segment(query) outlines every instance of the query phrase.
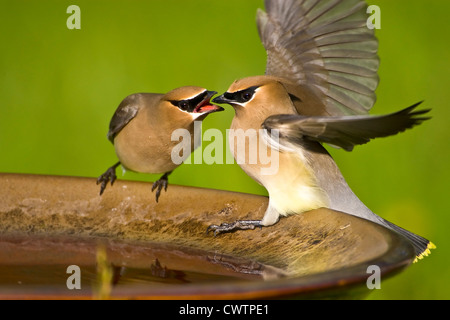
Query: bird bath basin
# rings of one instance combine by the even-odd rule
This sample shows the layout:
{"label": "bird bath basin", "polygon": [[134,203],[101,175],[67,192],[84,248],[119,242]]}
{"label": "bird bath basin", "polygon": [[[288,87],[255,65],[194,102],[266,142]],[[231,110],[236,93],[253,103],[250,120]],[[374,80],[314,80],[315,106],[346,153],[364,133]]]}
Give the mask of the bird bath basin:
{"label": "bird bath basin", "polygon": [[[268,202],[266,197],[222,191],[171,185],[156,204],[150,183],[117,180],[113,187],[108,186],[103,196],[99,196],[99,187],[92,178],[11,174],[0,174],[0,299],[89,299],[98,297],[120,299],[214,299],[321,298],[362,298],[370,292],[366,285],[369,266],[375,265],[380,268],[382,280],[409,265],[414,259],[414,249],[404,238],[381,226],[343,213],[325,209],[320,209],[281,219],[274,227],[218,235],[206,234],[209,225],[241,219],[261,219]],[[78,267],[80,288],[68,288],[69,277],[76,274],[68,270],[69,265]]]}

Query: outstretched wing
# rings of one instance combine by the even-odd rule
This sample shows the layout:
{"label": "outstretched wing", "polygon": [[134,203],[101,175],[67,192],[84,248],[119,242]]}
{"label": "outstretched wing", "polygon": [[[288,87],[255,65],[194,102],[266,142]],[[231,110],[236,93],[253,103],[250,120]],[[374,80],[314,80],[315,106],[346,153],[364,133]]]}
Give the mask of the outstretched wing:
{"label": "outstretched wing", "polygon": [[[350,152],[355,145],[364,144],[375,138],[394,135],[421,123],[430,118],[421,116],[429,111],[429,109],[416,111],[413,110],[422,102],[392,114],[377,116],[361,115],[333,117],[307,117],[299,115],[293,115],[289,114],[272,116],[266,119],[262,127],[269,130],[275,129],[279,130],[279,145],[287,147],[289,145],[301,144],[305,140],[310,140],[328,143],[342,148]],[[274,144],[269,141],[270,145]]]}
{"label": "outstretched wing", "polygon": [[369,16],[366,12],[367,8],[365,1],[357,0],[265,0],[266,12],[258,9],[257,22],[260,38],[267,52],[266,74],[286,78],[293,82],[310,88],[326,105],[327,113],[333,116],[367,114],[377,100],[374,92],[378,84],[378,74],[379,60],[377,55],[378,43],[373,31],[367,27],[367,20]]}

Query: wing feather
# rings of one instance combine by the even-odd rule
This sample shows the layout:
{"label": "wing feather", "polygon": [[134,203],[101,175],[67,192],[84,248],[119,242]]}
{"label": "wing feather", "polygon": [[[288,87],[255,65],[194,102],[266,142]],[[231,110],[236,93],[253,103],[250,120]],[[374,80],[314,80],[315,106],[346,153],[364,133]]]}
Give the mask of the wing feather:
{"label": "wing feather", "polygon": [[414,111],[421,102],[392,114],[378,116],[362,115],[331,117],[321,117],[294,115],[290,114],[270,116],[263,124],[263,128],[270,130],[278,129],[279,135],[279,143],[287,148],[292,144],[297,144],[301,145],[303,140],[310,140],[334,145],[349,151],[356,145],[364,144],[375,138],[391,136],[404,131],[423,122],[429,118],[422,115],[430,111],[429,109]]}
{"label": "wing feather", "polygon": [[367,28],[366,22],[368,17],[366,12],[367,4],[360,0],[265,0],[266,12],[258,10],[257,19],[258,29],[261,40],[267,52],[266,74],[285,78],[294,83],[312,88],[326,104],[327,113],[332,116],[367,114],[374,104],[376,99],[375,90],[378,84],[378,73],[379,60],[377,55],[378,43],[373,30]]}
{"label": "wing feather", "polygon": [[132,94],[124,99],[119,105],[114,114],[110,122],[109,129],[107,136],[108,140],[114,143],[114,139],[117,134],[136,116],[138,112],[142,107],[138,100],[139,98],[139,94]]}

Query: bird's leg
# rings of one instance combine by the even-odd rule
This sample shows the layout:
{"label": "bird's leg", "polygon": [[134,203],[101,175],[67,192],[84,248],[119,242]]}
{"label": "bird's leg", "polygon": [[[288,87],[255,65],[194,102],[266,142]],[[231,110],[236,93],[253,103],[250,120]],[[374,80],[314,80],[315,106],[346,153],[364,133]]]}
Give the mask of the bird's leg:
{"label": "bird's leg", "polygon": [[263,227],[262,220],[237,220],[231,223],[223,223],[220,225],[210,225],[207,229],[207,234],[209,231],[213,231],[215,236],[218,234],[228,232],[232,232],[238,230],[242,230],[253,229],[256,227],[262,228]]}
{"label": "bird's leg", "polygon": [[117,177],[116,176],[116,168],[121,164],[120,161],[118,162],[109,168],[108,168],[106,172],[101,175],[97,180],[97,185],[101,183],[100,195],[102,195],[105,189],[108,182],[110,181],[112,186]]}
{"label": "bird's leg", "polygon": [[155,182],[154,183],[152,187],[152,193],[156,188],[156,201],[157,203],[160,196],[161,190],[164,188],[165,191],[167,191],[168,183],[168,177],[172,172],[171,170],[170,172],[166,172],[160,179]]}

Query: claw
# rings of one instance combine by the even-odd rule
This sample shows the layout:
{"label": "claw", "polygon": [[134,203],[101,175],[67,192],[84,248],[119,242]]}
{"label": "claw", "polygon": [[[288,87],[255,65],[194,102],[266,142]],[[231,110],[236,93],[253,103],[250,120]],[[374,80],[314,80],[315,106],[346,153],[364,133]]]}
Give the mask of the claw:
{"label": "claw", "polygon": [[101,183],[100,194],[101,195],[102,195],[106,187],[108,182],[110,181],[111,185],[112,186],[117,178],[116,173],[116,169],[120,164],[120,162],[119,162],[107,169],[107,171],[100,176],[98,178],[96,183],[97,185]]}
{"label": "claw", "polygon": [[[218,233],[217,228],[218,229],[221,227],[217,225],[212,225],[208,226],[208,227],[206,231],[206,235],[207,234],[211,231],[213,231],[213,236],[216,237]],[[214,230],[212,229],[216,229],[217,230]],[[224,223],[221,225],[222,226]]]}
{"label": "claw", "polygon": [[164,174],[160,179],[153,183],[152,189],[152,193],[156,188],[156,195],[155,193],[156,199],[157,204],[161,193],[161,191],[164,187],[164,191],[167,191],[168,185],[168,175],[172,172],[168,172]]}
{"label": "claw", "polygon": [[211,225],[206,229],[207,235],[210,231],[214,231],[214,237],[221,233],[237,231],[238,230],[252,230],[256,227],[258,227],[262,229],[263,225],[261,224],[261,220],[237,220],[231,223],[223,223],[220,225]]}

